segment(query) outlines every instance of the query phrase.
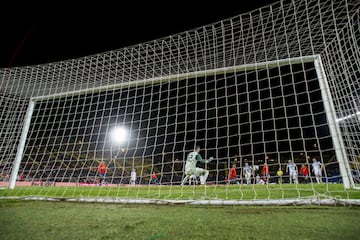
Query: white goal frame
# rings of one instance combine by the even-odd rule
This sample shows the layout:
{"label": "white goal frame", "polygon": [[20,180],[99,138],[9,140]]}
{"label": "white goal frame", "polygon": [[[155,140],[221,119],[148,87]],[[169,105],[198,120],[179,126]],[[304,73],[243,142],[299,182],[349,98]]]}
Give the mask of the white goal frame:
{"label": "white goal frame", "polygon": [[[83,90],[73,91],[36,97],[32,97],[28,106],[25,117],[20,140],[18,145],[16,157],[14,161],[8,188],[14,190],[21,161],[22,160],[25,147],[26,140],[31,122],[32,115],[37,101],[60,98],[67,96],[73,96],[115,89],[120,89],[124,87],[144,85],[156,83],[176,81],[198,77],[208,76],[252,70],[258,70],[295,64],[310,63],[314,63],[319,84],[326,115],[335,152],[343,182],[344,188],[348,189],[355,187],[346,153],[345,147],[338,123],[334,105],[326,75],[320,55],[309,55],[300,57],[290,58],[271,61],[220,68],[186,73],[147,79],[146,80],[132,81],[124,83],[104,86],[95,88],[90,88]],[[279,200],[274,200],[275,204],[279,205]]]}

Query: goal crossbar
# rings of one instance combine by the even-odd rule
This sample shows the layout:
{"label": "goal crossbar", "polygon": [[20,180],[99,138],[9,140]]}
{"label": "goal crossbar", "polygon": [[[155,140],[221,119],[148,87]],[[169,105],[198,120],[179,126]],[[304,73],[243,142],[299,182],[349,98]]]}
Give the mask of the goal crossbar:
{"label": "goal crossbar", "polygon": [[95,93],[105,91],[120,89],[127,87],[139,86],[144,85],[166,82],[178,81],[192,78],[210,76],[219,75],[238,72],[255,70],[259,70],[267,68],[271,68],[285,66],[295,64],[308,63],[313,62],[318,59],[320,55],[308,55],[310,56],[305,56],[261,62],[248,64],[238,65],[227,67],[197,71],[157,77],[120,83],[118,84],[108,85],[94,88],[90,88],[79,90],[71,91],[60,93],[41,96],[33,97],[30,99],[33,101],[40,101],[72,96],[81,95],[89,93]]}

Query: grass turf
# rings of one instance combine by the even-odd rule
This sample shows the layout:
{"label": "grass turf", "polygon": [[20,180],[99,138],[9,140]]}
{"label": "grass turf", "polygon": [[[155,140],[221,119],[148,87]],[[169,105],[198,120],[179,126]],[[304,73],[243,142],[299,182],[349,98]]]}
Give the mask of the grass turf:
{"label": "grass turf", "polygon": [[360,216],[360,208],[354,207],[349,208],[345,207],[243,207],[236,206],[215,207],[180,205],[166,206],[150,205],[134,205],[83,203],[28,201],[8,200],[0,200],[0,235],[2,239],[137,239],[245,239],[341,239],[357,239],[360,234],[358,223]]}
{"label": "grass turf", "polygon": [[96,198],[125,198],[148,199],[182,199],[180,200],[195,199],[248,200],[261,199],[281,199],[306,198],[314,196],[324,198],[360,199],[360,190],[345,190],[341,184],[302,184],[294,185],[284,184],[282,185],[274,184],[272,185],[213,185],[205,187],[201,186],[186,186],[182,187],[177,185],[171,186],[142,185],[132,186],[108,187],[57,187],[52,186],[48,187],[42,186],[22,187],[18,187],[13,190],[7,189],[0,189],[0,197],[14,197],[37,196],[48,197],[71,198],[89,197]]}

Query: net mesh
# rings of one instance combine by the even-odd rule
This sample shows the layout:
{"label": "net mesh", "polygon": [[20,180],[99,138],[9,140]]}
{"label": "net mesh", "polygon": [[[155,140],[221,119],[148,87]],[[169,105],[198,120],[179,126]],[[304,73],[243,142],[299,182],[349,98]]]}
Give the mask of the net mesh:
{"label": "net mesh", "polygon": [[[12,174],[18,188],[0,192],[0,196],[29,196],[150,200],[261,200],[325,198],[357,199],[358,192],[351,189],[359,182],[360,140],[360,93],[359,88],[360,60],[359,41],[360,37],[359,2],[355,0],[318,1],[306,0],[302,1],[283,1],[209,25],[175,35],[122,49],[71,60],[34,66],[0,69],[0,121],[0,162],[1,186],[8,186]],[[196,186],[197,178],[192,179],[192,186],[179,186],[184,176],[186,158],[196,144],[202,147],[200,154],[205,158],[213,157],[214,161],[197,166],[209,170],[207,187]],[[122,126],[121,135],[126,135],[121,143],[114,141],[113,132]],[[322,176],[316,178],[312,159],[320,163]],[[296,164],[295,175],[287,164],[289,160]],[[232,166],[236,172],[236,178],[229,177]],[[246,164],[251,167],[248,177]],[[266,164],[270,172],[263,171]]]}

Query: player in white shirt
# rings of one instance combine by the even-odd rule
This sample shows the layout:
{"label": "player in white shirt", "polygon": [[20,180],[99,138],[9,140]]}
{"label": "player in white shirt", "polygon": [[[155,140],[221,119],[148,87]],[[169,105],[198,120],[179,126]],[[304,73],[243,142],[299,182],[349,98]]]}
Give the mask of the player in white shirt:
{"label": "player in white shirt", "polygon": [[312,172],[315,174],[316,180],[318,184],[322,183],[322,164],[319,162],[318,162],[316,158],[311,159],[313,160],[312,167]]}
{"label": "player in white shirt", "polygon": [[245,166],[243,170],[243,175],[244,175],[246,180],[246,184],[251,184],[251,176],[252,172],[252,168],[246,161]]}
{"label": "player in white shirt", "polygon": [[206,181],[209,174],[209,171],[205,169],[196,167],[196,163],[199,161],[202,163],[210,163],[213,158],[211,157],[207,160],[202,159],[201,155],[199,154],[200,150],[200,146],[196,146],[193,152],[189,153],[187,157],[185,168],[185,177],[180,185],[184,185],[192,175],[195,175],[196,177],[200,177],[200,185],[204,185]]}
{"label": "player in white shirt", "polygon": [[136,181],[136,169],[132,169],[130,177],[130,183],[131,185],[135,185]]}
{"label": "player in white shirt", "polygon": [[291,160],[288,160],[288,163],[286,169],[286,173],[290,172],[289,173],[289,183],[291,184],[293,180],[296,184],[298,183],[297,176],[297,167],[295,163]]}

